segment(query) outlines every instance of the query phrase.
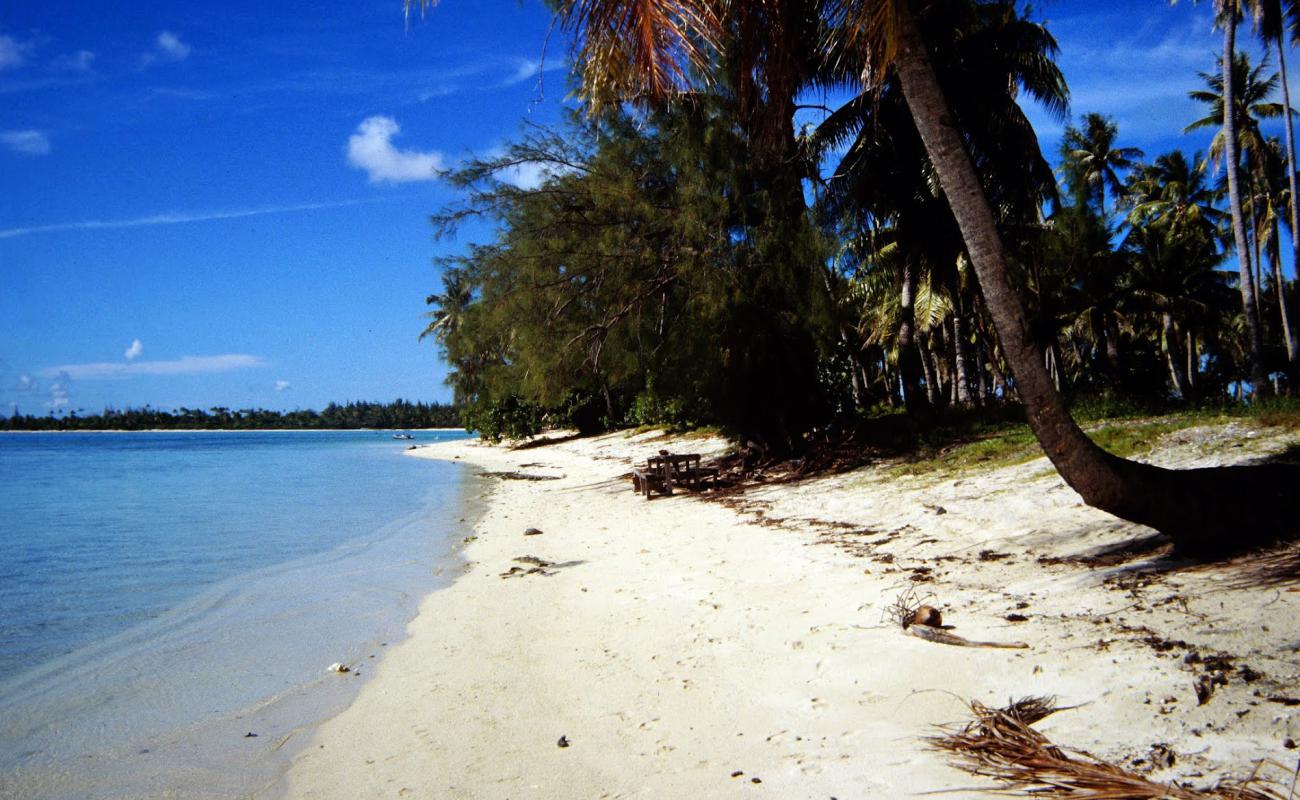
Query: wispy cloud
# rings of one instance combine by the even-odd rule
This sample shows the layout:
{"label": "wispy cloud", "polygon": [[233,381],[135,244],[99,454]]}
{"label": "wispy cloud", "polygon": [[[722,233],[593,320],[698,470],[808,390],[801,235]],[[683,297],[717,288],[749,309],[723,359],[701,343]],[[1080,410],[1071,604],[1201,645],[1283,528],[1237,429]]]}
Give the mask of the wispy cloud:
{"label": "wispy cloud", "polygon": [[223,354],[211,356],[185,356],[173,360],[118,362],[102,362],[62,365],[41,370],[41,374],[61,380],[88,380],[121,379],[139,376],[156,376],[189,375],[221,373],[266,366],[267,362],[260,357],[246,354]]}
{"label": "wispy cloud", "polygon": [[142,68],[161,62],[178,62],[186,59],[192,54],[192,46],[182,41],[179,35],[171,31],[164,30],[158,34],[155,40],[153,49],[141,55],[140,64]]}
{"label": "wispy cloud", "polygon": [[290,382],[285,380],[277,380],[275,383],[275,392],[282,392],[291,388]]}
{"label": "wispy cloud", "polygon": [[157,36],[156,45],[158,50],[173,60],[183,60],[191,54],[192,50],[191,46],[181,41],[178,35],[170,31],[163,31]]}
{"label": "wispy cloud", "polygon": [[520,61],[518,67],[514,73],[501,84],[505,86],[512,86],[526,81],[540,79],[545,72],[551,72],[566,69],[566,62],[562,59],[551,59],[547,61],[525,59]]}
{"label": "wispy cloud", "polygon": [[60,72],[86,73],[91,71],[96,54],[89,50],[82,49],[72,53],[59,56],[50,63],[50,69]]}
{"label": "wispy cloud", "polygon": [[52,409],[56,409],[68,406],[71,402],[70,397],[70,393],[67,386],[70,377],[66,372],[60,371],[56,374],[56,379],[49,387],[49,398],[45,405]]}
{"label": "wispy cloud", "polygon": [[136,337],[131,343],[124,352],[124,356],[128,361],[132,361],[139,357],[143,352],[143,346],[141,340]]}
{"label": "wispy cloud", "polygon": [[167,213],[130,219],[110,220],[90,220],[0,229],[0,239],[4,239],[27,235],[70,231],[119,229],[235,219],[274,214],[346,207],[376,202],[377,198],[266,207],[261,208],[189,213]]}
{"label": "wispy cloud", "polygon": [[436,151],[398,150],[391,141],[400,131],[400,126],[393,118],[384,116],[373,116],[363,121],[349,138],[347,152],[349,162],[355,167],[366,171],[371,182],[394,182],[427,181],[436,179],[443,167],[444,156]]}
{"label": "wispy cloud", "polygon": [[51,151],[51,145],[48,135],[38,130],[11,130],[0,132],[0,143],[12,152],[23,155],[45,155]]}
{"label": "wispy cloud", "polygon": [[21,41],[10,35],[0,34],[0,71],[19,67],[24,64],[35,46],[33,42],[27,41]]}
{"label": "wispy cloud", "polygon": [[[1212,32],[1212,16],[1202,9],[1181,6],[1172,8],[1154,5],[1140,14],[1088,10],[1084,13],[1048,22],[1063,47],[1058,61],[1071,87],[1071,107],[1076,117],[1096,111],[1115,118],[1124,144],[1147,148],[1167,146],[1195,116],[1199,107],[1186,96],[1189,90],[1201,87],[1197,71],[1213,70],[1219,40]],[[1064,127],[1037,108],[1026,108],[1047,150],[1054,150],[1050,140],[1058,139]]]}

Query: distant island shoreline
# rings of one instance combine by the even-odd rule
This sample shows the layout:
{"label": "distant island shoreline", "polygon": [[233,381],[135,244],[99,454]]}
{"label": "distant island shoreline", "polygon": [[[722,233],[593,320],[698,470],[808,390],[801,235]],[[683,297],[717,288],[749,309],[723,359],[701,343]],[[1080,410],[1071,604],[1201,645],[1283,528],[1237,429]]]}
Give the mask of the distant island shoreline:
{"label": "distant island shoreline", "polygon": [[321,411],[311,410],[278,411],[265,409],[233,409],[217,406],[205,410],[182,407],[174,411],[148,408],[118,410],[110,408],[96,414],[88,415],[78,411],[37,416],[16,413],[0,419],[0,431],[129,431],[270,430],[417,430],[462,429],[464,425],[461,408],[453,404],[414,402],[399,399],[388,403],[357,401],[341,404],[332,402]]}

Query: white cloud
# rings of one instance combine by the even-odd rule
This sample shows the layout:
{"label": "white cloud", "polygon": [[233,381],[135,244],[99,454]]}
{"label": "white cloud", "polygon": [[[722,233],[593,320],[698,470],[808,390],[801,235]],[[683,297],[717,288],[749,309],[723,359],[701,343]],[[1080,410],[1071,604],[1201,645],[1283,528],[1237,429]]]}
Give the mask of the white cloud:
{"label": "white cloud", "polygon": [[257,356],[242,354],[224,354],[212,356],[184,356],[178,359],[162,361],[104,362],[64,365],[41,370],[47,376],[59,376],[63,379],[91,380],[100,379],[121,379],[144,375],[153,376],[205,374],[220,373],[265,366],[267,362]]}
{"label": "white cloud", "polygon": [[[557,163],[534,161],[523,161],[495,171],[495,176],[498,180],[524,190],[536,189],[549,179],[571,173],[572,168]],[[486,157],[490,159],[500,158],[507,154],[505,149],[498,147],[487,152]]]}
{"label": "white cloud", "polygon": [[158,36],[156,42],[158,49],[173,60],[183,60],[191,54],[192,50],[191,46],[181,41],[178,35],[170,31],[163,31]]}
{"label": "white cloud", "polygon": [[139,357],[143,351],[143,346],[141,341],[136,337],[124,352],[124,356],[128,361],[132,361]]}
{"label": "white cloud", "polygon": [[0,35],[0,71],[19,67],[25,63],[29,54],[34,48],[34,44],[30,42],[21,42],[10,35]]}
{"label": "white cloud", "polygon": [[502,86],[512,86],[526,81],[540,79],[543,73],[564,69],[567,63],[562,59],[553,59],[547,62],[527,59],[522,59],[515,72],[503,82]]}
{"label": "white cloud", "polygon": [[192,47],[186,43],[175,33],[171,31],[164,30],[156,37],[154,49],[141,57],[141,67],[147,67],[159,61],[174,62],[183,61],[191,55]]}
{"label": "white cloud", "polygon": [[533,162],[524,162],[497,171],[496,176],[499,180],[525,190],[535,189],[543,184],[547,178],[552,177],[554,172],[549,165]]}
{"label": "white cloud", "polygon": [[289,381],[283,380],[277,380],[275,384],[275,391],[282,392],[292,387]]}
{"label": "white cloud", "polygon": [[17,391],[24,392],[36,392],[40,390],[40,383],[30,375],[24,374],[19,379],[16,387]]}
{"label": "white cloud", "polygon": [[96,54],[91,51],[83,49],[73,53],[60,56],[51,63],[51,68],[57,71],[83,73],[91,71]]}
{"label": "white cloud", "polygon": [[363,121],[348,141],[348,161],[355,167],[367,171],[371,182],[402,182],[435,180],[443,167],[444,156],[436,151],[421,152],[408,150],[398,150],[390,140],[400,132],[400,127],[393,118],[382,116],[373,116]]}
{"label": "white cloud", "polygon": [[0,143],[13,152],[24,155],[45,155],[51,151],[51,144],[49,138],[44,132],[36,130],[12,130],[0,132]]}

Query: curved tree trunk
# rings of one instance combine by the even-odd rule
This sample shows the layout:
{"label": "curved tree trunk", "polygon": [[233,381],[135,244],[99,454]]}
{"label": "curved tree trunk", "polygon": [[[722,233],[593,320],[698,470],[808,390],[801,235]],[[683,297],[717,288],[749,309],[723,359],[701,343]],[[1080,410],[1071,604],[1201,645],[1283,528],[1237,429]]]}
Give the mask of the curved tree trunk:
{"label": "curved tree trunk", "polygon": [[1175,472],[1118,458],[1099,448],[1078,428],[1043,367],[1042,355],[1032,338],[1024,310],[1009,277],[1003,246],[991,208],[948,109],[925,44],[907,1],[899,4],[897,70],[906,101],[960,229],[1033,433],[1064,480],[1091,506],[1171,534],[1183,549],[1212,550],[1293,532],[1299,523],[1292,471],[1281,468],[1232,468]]}
{"label": "curved tree trunk", "polygon": [[1237,18],[1236,0],[1220,1],[1215,6],[1227,6],[1221,10],[1220,21],[1224,29],[1224,40],[1222,62],[1224,118],[1223,123],[1224,145],[1224,157],[1234,240],[1239,266],[1240,288],[1248,337],[1248,353],[1250,361],[1250,377],[1254,392],[1258,395],[1268,395],[1269,385],[1263,361],[1262,334],[1256,301],[1257,296],[1245,226],[1241,193],[1235,109],[1235,87],[1232,74]]}

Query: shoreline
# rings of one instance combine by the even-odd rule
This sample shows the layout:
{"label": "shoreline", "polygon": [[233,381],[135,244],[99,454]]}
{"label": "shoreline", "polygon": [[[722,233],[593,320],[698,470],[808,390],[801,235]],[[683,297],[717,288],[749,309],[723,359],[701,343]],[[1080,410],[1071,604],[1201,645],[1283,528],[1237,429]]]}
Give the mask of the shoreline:
{"label": "shoreline", "polygon": [[[1139,578],[1143,557],[1107,567],[1077,558],[1143,536],[1143,530],[1084,507],[1040,459],[1009,467],[938,478],[901,478],[876,466],[788,485],[758,485],[720,503],[684,494],[645,502],[619,476],[660,447],[709,453],[723,443],[618,433],[518,451],[468,442],[427,445],[406,454],[464,463],[481,471],[526,474],[535,480],[494,479],[458,578],[424,599],[402,645],[390,651],[349,709],[323,724],[287,773],[281,796],[296,798],[380,796],[567,797],[679,796],[888,797],[943,791],[966,797],[987,794],[994,784],[955,769],[922,742],[940,726],[967,720],[966,700],[995,706],[1028,694],[1058,696],[1062,705],[1083,705],[1038,725],[1055,742],[1133,767],[1157,743],[1178,754],[1175,763],[1152,772],[1154,779],[1208,783],[1215,777],[1245,776],[1260,756],[1287,763],[1283,740],[1300,733],[1300,713],[1261,701],[1259,692],[1282,692],[1298,678],[1288,644],[1300,637],[1294,596],[1269,585],[1239,585],[1231,571],[1186,570]],[[949,647],[907,637],[881,615],[909,584],[930,595],[959,634],[972,639],[1027,642],[1023,651]],[[1152,460],[1176,467],[1235,461],[1283,447],[1287,437],[1238,431],[1248,445],[1204,446],[1233,425],[1171,433]],[[1230,654],[1233,663],[1211,700],[1199,705],[1195,687],[1206,655]],[[1269,601],[1284,604],[1263,631],[1248,622]],[[530,556],[550,565],[529,574]]]}
{"label": "shoreline", "polygon": [[[344,532],[328,545],[225,575],[125,627],[80,642],[54,656],[6,673],[0,705],[7,722],[0,773],[0,795],[17,797],[86,796],[251,797],[275,785],[319,725],[350,705],[389,646],[400,642],[424,595],[449,583],[460,570],[459,544],[480,508],[476,489],[482,482],[462,469],[400,461],[398,448],[381,447],[373,456],[330,457],[331,475],[350,482],[349,469],[363,467],[372,475],[360,483],[372,488],[374,514],[325,511],[316,516],[300,508],[287,512],[300,522],[318,518]],[[295,447],[285,453],[298,465],[322,465]],[[328,505],[331,496],[296,493],[296,501]],[[351,674],[332,675],[325,668],[333,661],[351,664]],[[274,516],[256,515],[256,525],[277,524]],[[397,487],[400,503],[383,495]]]}

